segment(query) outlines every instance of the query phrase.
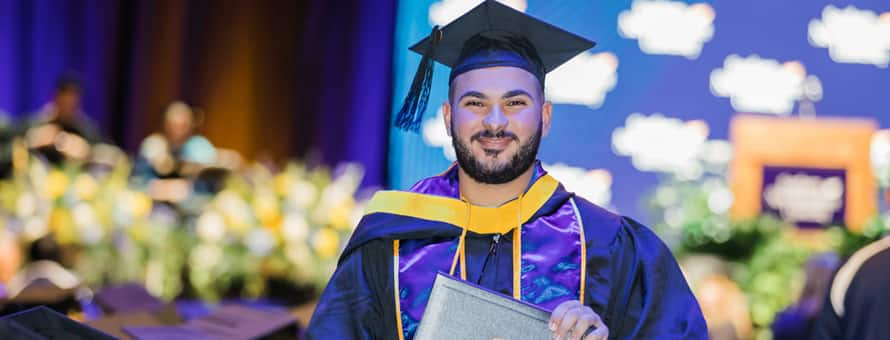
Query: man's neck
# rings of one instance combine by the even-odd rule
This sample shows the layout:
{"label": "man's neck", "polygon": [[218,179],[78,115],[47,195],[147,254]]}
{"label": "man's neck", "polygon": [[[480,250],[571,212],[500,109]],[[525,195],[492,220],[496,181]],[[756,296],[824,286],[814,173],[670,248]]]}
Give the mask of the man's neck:
{"label": "man's neck", "polygon": [[513,180],[509,182],[501,184],[487,184],[478,182],[468,175],[463,169],[459,167],[458,176],[459,189],[462,197],[475,205],[493,207],[498,206],[517,197],[524,192],[531,180],[534,173],[534,166],[531,166],[522,174]]}

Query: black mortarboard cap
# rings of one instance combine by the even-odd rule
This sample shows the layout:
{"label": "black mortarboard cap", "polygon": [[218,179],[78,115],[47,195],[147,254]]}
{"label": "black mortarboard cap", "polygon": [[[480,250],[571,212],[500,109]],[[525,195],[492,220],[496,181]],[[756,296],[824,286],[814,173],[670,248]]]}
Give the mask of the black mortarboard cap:
{"label": "black mortarboard cap", "polygon": [[525,69],[537,77],[543,88],[545,75],[575,56],[595,46],[594,42],[537,19],[493,0],[487,0],[442,28],[434,27],[431,34],[410,48],[423,56],[406,98],[395,120],[395,126],[404,130],[418,131],[426,108],[432,79],[433,60],[451,68],[449,82],[462,73],[476,69],[500,66],[510,66]]}
{"label": "black mortarboard cap", "polygon": [[73,320],[44,306],[40,306],[0,318],[0,338],[5,339],[94,339],[116,339],[111,336]]}

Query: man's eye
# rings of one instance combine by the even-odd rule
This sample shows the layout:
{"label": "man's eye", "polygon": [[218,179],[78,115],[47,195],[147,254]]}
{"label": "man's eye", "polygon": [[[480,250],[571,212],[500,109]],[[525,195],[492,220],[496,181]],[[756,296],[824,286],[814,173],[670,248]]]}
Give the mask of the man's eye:
{"label": "man's eye", "polygon": [[507,103],[508,106],[522,106],[526,105],[526,101],[522,100],[509,100]]}
{"label": "man's eye", "polygon": [[484,105],[481,101],[476,100],[472,100],[470,101],[466,101],[464,104],[464,106],[476,106],[480,107]]}

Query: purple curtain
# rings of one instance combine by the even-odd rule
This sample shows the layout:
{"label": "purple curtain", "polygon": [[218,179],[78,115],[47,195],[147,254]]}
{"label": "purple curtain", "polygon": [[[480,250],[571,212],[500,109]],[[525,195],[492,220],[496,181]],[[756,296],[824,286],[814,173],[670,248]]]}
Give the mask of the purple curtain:
{"label": "purple curtain", "polygon": [[[159,110],[173,99],[198,100],[194,90],[213,77],[193,74],[201,51],[190,50],[197,39],[225,39],[226,26],[204,24],[225,22],[209,18],[224,12],[212,10],[212,6],[259,6],[263,4],[245,0],[218,1],[14,0],[0,0],[0,109],[20,119],[49,100],[56,77],[70,69],[80,73],[84,82],[84,109],[116,143],[132,151],[146,134],[157,128]],[[284,84],[296,99],[276,108],[291,115],[280,131],[263,131],[264,143],[288,143],[286,157],[305,157],[309,154],[328,164],[349,161],[361,162],[366,168],[365,185],[378,186],[385,183],[386,141],[391,85],[391,61],[396,0],[367,1],[355,0],[334,1],[308,0],[295,5],[283,2],[265,4],[271,8],[286,8],[288,13],[254,10],[257,20],[297,21],[280,27],[296,27],[297,32],[281,33],[267,32],[283,42],[277,51],[296,50],[296,58],[280,58],[284,72],[273,72],[258,79],[274,79],[276,84]],[[267,118],[258,113],[252,119],[259,121]],[[270,26],[256,23],[251,29]]]}

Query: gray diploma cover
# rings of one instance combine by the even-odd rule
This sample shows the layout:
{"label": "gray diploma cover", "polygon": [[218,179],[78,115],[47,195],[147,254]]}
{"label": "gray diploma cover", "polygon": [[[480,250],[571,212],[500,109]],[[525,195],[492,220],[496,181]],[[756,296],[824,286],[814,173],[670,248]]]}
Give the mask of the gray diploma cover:
{"label": "gray diploma cover", "polygon": [[548,327],[551,312],[525,302],[519,301],[439,272],[437,276],[428,302],[415,337],[419,340],[438,339],[552,339],[552,334]]}

